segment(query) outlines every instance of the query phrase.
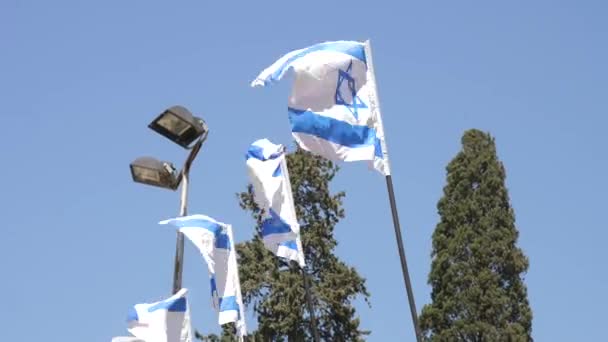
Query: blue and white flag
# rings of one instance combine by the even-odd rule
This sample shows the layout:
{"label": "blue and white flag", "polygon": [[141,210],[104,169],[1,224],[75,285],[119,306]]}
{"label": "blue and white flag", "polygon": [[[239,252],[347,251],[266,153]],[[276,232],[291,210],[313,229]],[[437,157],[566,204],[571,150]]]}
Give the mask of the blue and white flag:
{"label": "blue and white flag", "polygon": [[169,224],[178,228],[199,250],[206,262],[209,270],[212,302],[219,316],[218,320],[220,325],[232,322],[236,322],[237,334],[240,340],[247,334],[244,313],[244,308],[242,299],[234,241],[231,226],[217,221],[205,215],[193,215],[175,218],[159,222],[161,224]]}
{"label": "blue and white flag", "polygon": [[390,174],[382,124],[378,105],[373,73],[368,69],[365,44],[354,41],[336,41],[322,43],[288,53],[266,69],[252,82],[251,86],[264,86],[278,81],[292,68],[296,73],[291,95],[288,100],[288,112],[293,137],[303,149],[332,160],[351,161],[367,161],[385,176]]}
{"label": "blue and white flag", "polygon": [[256,140],[249,148],[246,157],[249,176],[254,189],[254,200],[263,211],[265,216],[263,220],[261,233],[265,246],[277,256],[298,262],[301,267],[305,267],[305,262],[300,237],[300,229],[296,214],[285,156],[284,146],[274,144],[267,139]]}
{"label": "blue and white flag", "polygon": [[[175,294],[167,299],[152,303],[135,304],[128,313],[128,330],[136,339],[131,338],[132,341],[142,340],[146,342],[192,342],[192,337],[187,300],[186,299],[187,289],[182,289]],[[114,338],[126,340],[130,338],[125,337],[121,338]]]}

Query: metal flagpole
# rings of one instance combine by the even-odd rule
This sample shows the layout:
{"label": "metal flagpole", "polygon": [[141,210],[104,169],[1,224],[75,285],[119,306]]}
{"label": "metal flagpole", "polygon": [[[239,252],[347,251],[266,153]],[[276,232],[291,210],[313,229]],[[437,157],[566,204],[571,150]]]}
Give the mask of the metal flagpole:
{"label": "metal flagpole", "polygon": [[[418,322],[417,312],[414,299],[404,248],[394,192],[393,184],[391,175],[386,142],[386,136],[381,141],[383,154],[385,165],[385,174],[394,227],[403,276],[406,288],[411,314],[417,341],[422,342],[422,337]],[[384,134],[384,128],[382,122],[378,94],[373,63],[371,44],[370,40],[365,41],[365,52],[369,81],[371,82],[372,90],[370,97],[370,108],[375,114],[376,119]]]}
{"label": "metal flagpole", "polygon": [[[300,268],[302,273],[306,298],[308,311],[310,316],[310,323],[313,337],[315,342],[320,342],[320,337],[316,321],[314,306],[310,289],[310,277],[307,271],[305,266],[298,265]],[[283,148],[283,152],[285,156],[281,162],[281,166],[287,183],[286,188],[289,198],[293,200],[293,196],[292,192],[286,155],[287,154],[285,146]],[[298,241],[298,246],[301,250],[301,258],[304,258],[304,249],[302,243]],[[295,210],[295,206],[291,208],[293,217],[297,217]],[[301,259],[300,262],[305,263]]]}
{"label": "metal flagpole", "polygon": [[303,278],[308,310],[309,312],[314,341],[316,342],[320,342],[320,337],[319,332],[317,327],[316,318],[314,310],[314,306],[310,290],[310,277],[307,271],[302,266],[301,270]]}
{"label": "metal flagpole", "polygon": [[[240,279],[239,277],[238,264],[235,275],[236,279],[237,302],[239,309],[239,318],[234,324],[238,338],[238,342],[243,342],[246,340],[248,340],[247,335],[241,335],[241,330],[244,330],[245,334],[247,329],[246,327],[245,316],[242,298],[242,294],[240,284]],[[237,264],[236,257],[236,251],[234,237],[231,224],[227,226],[227,231],[230,243],[230,248],[235,252],[230,254],[230,256],[235,258],[234,263]],[[244,326],[239,327],[240,323]]]}

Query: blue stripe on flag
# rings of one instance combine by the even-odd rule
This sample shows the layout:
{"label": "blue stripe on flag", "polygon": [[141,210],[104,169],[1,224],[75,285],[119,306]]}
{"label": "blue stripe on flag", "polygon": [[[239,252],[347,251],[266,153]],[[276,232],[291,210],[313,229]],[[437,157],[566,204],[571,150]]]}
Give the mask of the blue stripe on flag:
{"label": "blue stripe on flag", "polygon": [[289,224],[282,220],[278,214],[271,208],[269,211],[271,217],[266,219],[262,222],[262,237],[265,237],[269,235],[276,234],[281,234],[290,233],[292,230]]}
{"label": "blue stripe on flag", "polygon": [[246,155],[246,159],[254,158],[260,160],[264,160],[263,148],[260,147],[255,145],[251,145],[248,150]]}
{"label": "blue stripe on flag", "polygon": [[305,133],[344,146],[353,148],[374,145],[376,137],[376,129],[366,126],[352,125],[344,121],[320,115],[310,111],[304,111],[291,108],[288,108],[289,118],[294,133]]}
{"label": "blue stripe on flag", "polygon": [[186,312],[186,297],[180,297],[174,299],[162,301],[148,308],[148,312],[152,312],[165,309],[170,312]]}
{"label": "blue stripe on flag", "polygon": [[295,240],[289,240],[291,241],[287,241],[280,244],[280,246],[283,246],[293,250],[298,251],[297,245]]}
{"label": "blue stripe on flag", "polygon": [[210,221],[202,219],[187,219],[181,220],[175,219],[168,222],[172,225],[178,228],[191,227],[203,228],[215,234],[221,232],[222,228],[220,224]]}
{"label": "blue stripe on flag", "polygon": [[136,309],[134,308],[136,307],[131,307],[127,315],[127,321],[138,321],[138,314]]}
{"label": "blue stripe on flag", "polygon": [[375,139],[375,150],[374,150],[376,158],[377,157],[381,158],[385,157],[383,155],[381,143],[380,139],[376,138]]}
{"label": "blue stripe on flag", "polygon": [[272,175],[272,177],[278,177],[282,175],[281,165],[279,164],[275,170]]}
{"label": "blue stripe on flag", "polygon": [[249,148],[246,155],[246,159],[254,158],[263,161],[274,159],[275,159],[280,156],[283,152],[281,151],[275,152],[266,158],[264,155],[264,148],[256,145],[252,144]]}
{"label": "blue stripe on flag", "polygon": [[210,279],[211,295],[213,297],[217,295],[217,287],[216,283],[215,278],[213,275]]}
{"label": "blue stripe on flag", "polygon": [[228,235],[224,233],[219,233],[221,234],[217,234],[215,238],[215,246],[216,248],[220,248],[230,250],[230,242],[229,237]]}
{"label": "blue stripe on flag", "polygon": [[239,306],[236,300],[236,296],[228,296],[219,299],[220,312],[234,310],[238,312],[239,310]]}
{"label": "blue stripe on flag", "polygon": [[343,41],[339,42],[327,42],[314,45],[307,48],[289,58],[271,75],[270,79],[265,80],[265,84],[269,83],[269,82],[278,80],[281,75],[287,70],[294,61],[311,53],[319,51],[329,51],[340,52],[351,56],[365,63],[366,63],[366,59],[364,45],[359,42],[350,42]]}

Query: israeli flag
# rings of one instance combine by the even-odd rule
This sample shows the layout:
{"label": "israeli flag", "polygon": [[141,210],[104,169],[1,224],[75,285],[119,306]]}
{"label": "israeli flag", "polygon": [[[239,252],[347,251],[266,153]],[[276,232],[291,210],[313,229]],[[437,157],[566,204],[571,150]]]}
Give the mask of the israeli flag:
{"label": "israeli flag", "polygon": [[124,341],[165,342],[192,342],[192,337],[187,300],[186,299],[187,289],[182,289],[174,295],[164,300],[152,303],[135,304],[128,313],[128,331],[135,337],[118,337],[113,339],[113,341]]}
{"label": "israeli flag", "polygon": [[241,341],[247,333],[238,270],[234,240],[231,226],[217,221],[205,215],[193,215],[175,218],[159,222],[161,224],[167,224],[177,227],[199,250],[206,262],[208,267],[210,278],[212,302],[219,316],[218,321],[220,325],[232,322],[236,322],[237,334]]}
{"label": "israeli flag", "polygon": [[261,234],[266,248],[277,256],[298,262],[301,267],[305,267],[305,262],[299,233],[300,229],[296,214],[285,156],[285,149],[283,145],[274,144],[267,139],[256,140],[249,148],[246,157],[249,176],[254,189],[254,200],[263,211],[265,216],[263,220]]}
{"label": "israeli flag", "polygon": [[335,41],[322,43],[288,53],[266,69],[252,82],[251,86],[265,86],[278,81],[292,68],[295,72],[295,79],[291,94],[288,100],[288,112],[293,137],[302,148],[331,160],[349,161],[367,161],[385,176],[390,174],[380,113],[376,105],[377,100],[373,73],[368,69],[365,44],[354,41]]}

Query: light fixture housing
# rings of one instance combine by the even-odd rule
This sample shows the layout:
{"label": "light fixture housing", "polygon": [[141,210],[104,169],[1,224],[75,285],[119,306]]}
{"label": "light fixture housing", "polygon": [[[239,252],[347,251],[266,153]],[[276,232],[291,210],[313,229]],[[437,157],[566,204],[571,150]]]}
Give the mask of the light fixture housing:
{"label": "light fixture housing", "polygon": [[206,123],[200,118],[193,116],[184,106],[174,106],[167,109],[163,112],[147,126],[151,129],[186,149],[196,140],[209,130],[208,129]]}
{"label": "light fixture housing", "polygon": [[140,157],[133,161],[130,165],[131,172],[133,180],[136,182],[173,190],[177,189],[181,180],[173,164],[169,162],[160,161],[152,157]]}

